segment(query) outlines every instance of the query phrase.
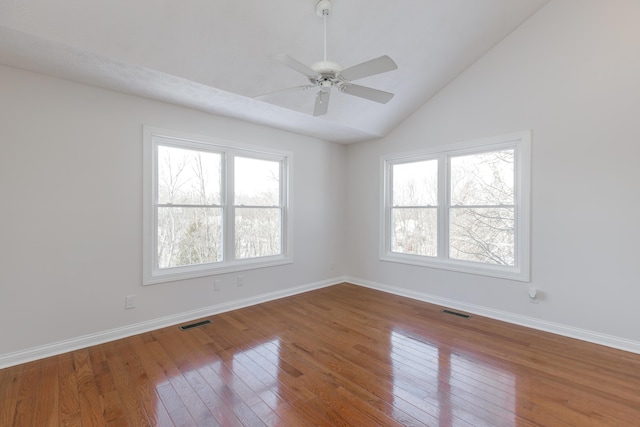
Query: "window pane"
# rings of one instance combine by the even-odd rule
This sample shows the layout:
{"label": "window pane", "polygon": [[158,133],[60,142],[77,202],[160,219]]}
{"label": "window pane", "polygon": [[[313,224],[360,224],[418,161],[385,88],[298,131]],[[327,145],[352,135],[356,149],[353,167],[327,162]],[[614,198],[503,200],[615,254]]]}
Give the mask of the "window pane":
{"label": "window pane", "polygon": [[423,161],[393,165],[392,176],[393,181],[392,206],[436,206],[438,198],[437,185],[438,165],[437,160]]}
{"label": "window pane", "polygon": [[391,252],[411,254],[430,256],[437,256],[437,208],[395,208],[391,210],[392,230]]}
{"label": "window pane", "polygon": [[221,159],[221,155],[217,153],[202,152],[173,147],[158,146],[158,204],[169,204],[220,205]]}
{"label": "window pane", "polygon": [[514,208],[452,208],[450,212],[450,258],[455,259],[493,264],[513,266],[515,262],[514,231]]}
{"label": "window pane", "polygon": [[278,255],[281,253],[281,208],[235,208],[235,257],[238,259]]}
{"label": "window pane", "polygon": [[222,261],[222,208],[194,208],[158,207],[158,258],[159,268],[167,268],[216,262]]}
{"label": "window pane", "polygon": [[280,206],[280,162],[242,157],[236,157],[234,165],[235,169],[234,180],[235,184],[234,201],[234,205],[263,206]]}
{"label": "window pane", "polygon": [[451,205],[514,205],[514,149],[507,150],[476,154],[451,158]]}

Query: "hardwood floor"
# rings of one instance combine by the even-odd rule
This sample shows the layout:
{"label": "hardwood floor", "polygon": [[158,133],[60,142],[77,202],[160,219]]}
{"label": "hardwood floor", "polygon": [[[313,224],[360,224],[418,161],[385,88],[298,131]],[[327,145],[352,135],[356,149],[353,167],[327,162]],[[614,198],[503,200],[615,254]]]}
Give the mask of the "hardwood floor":
{"label": "hardwood floor", "polygon": [[465,319],[442,313],[440,307],[348,284],[343,284],[210,317],[212,323],[184,331],[172,327],[10,368],[0,370],[0,426],[274,426],[400,426],[607,426],[640,426],[640,356],[475,316]]}

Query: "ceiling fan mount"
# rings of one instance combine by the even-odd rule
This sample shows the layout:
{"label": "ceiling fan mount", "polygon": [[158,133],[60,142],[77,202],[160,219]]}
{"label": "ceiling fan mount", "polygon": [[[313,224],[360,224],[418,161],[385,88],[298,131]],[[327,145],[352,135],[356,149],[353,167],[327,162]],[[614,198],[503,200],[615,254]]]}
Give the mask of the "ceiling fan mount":
{"label": "ceiling fan mount", "polygon": [[321,0],[317,3],[316,8],[316,14],[320,17],[328,16],[330,13],[332,8],[332,4],[330,0]]}
{"label": "ceiling fan mount", "polygon": [[310,89],[315,87],[319,88],[316,97],[313,115],[317,116],[327,114],[330,94],[333,87],[344,93],[380,103],[387,103],[395,94],[376,89],[351,83],[355,80],[397,69],[395,62],[389,57],[385,55],[345,69],[336,62],[327,60],[327,17],[331,14],[332,4],[330,0],[320,0],[316,5],[316,14],[324,20],[324,59],[309,66],[285,54],[278,54],[270,56],[270,58],[306,76],[311,84],[281,90],[256,97],[256,99],[263,99],[278,93]]}

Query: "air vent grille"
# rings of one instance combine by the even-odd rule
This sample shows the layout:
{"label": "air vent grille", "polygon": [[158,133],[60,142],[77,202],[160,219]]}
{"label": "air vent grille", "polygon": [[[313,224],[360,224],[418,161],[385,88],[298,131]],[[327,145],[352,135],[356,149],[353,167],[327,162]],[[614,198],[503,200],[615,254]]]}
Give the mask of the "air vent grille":
{"label": "air vent grille", "polygon": [[181,331],[182,330],[186,330],[211,323],[211,321],[209,320],[206,320],[202,321],[191,324],[180,326]]}
{"label": "air vent grille", "polygon": [[452,315],[467,319],[469,319],[472,317],[469,315],[461,313],[446,309],[443,309],[442,312],[443,313]]}

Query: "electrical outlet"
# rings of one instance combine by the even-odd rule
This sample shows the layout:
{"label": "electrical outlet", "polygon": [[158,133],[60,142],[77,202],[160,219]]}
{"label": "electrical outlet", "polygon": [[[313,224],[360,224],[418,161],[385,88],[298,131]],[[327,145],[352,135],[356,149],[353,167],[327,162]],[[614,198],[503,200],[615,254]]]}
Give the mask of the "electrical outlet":
{"label": "electrical outlet", "polygon": [[127,295],[125,299],[125,309],[132,309],[136,307],[136,295]]}
{"label": "electrical outlet", "polygon": [[214,291],[220,291],[221,287],[221,279],[214,279]]}
{"label": "electrical outlet", "polygon": [[237,280],[236,280],[238,288],[239,287],[241,287],[245,285],[244,278],[244,276],[237,276]]}

